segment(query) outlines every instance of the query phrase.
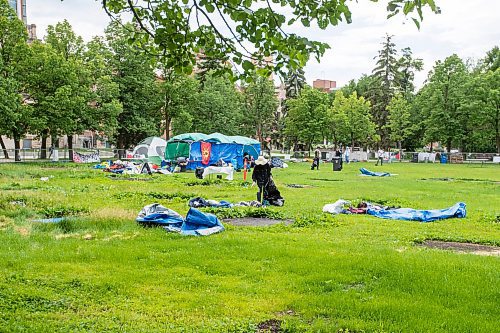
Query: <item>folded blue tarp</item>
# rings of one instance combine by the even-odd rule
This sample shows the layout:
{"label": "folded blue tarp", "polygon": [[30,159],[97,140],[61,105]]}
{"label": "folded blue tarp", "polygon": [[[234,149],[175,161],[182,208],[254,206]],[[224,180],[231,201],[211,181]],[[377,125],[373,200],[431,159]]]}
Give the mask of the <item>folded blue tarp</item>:
{"label": "folded blue tarp", "polygon": [[159,204],[151,204],[153,205],[148,205],[143,208],[136,219],[137,223],[148,225],[156,225],[163,226],[168,231],[177,232],[183,235],[200,235],[204,236],[213,234],[224,230],[223,225],[215,215],[202,212],[193,208],[190,209],[185,219],[178,213]]}
{"label": "folded blue tarp", "polygon": [[184,235],[193,235],[197,236],[200,235],[204,236],[209,235],[223,231],[224,227],[217,217],[213,214],[208,213],[204,213],[194,208],[190,208],[183,224],[182,224],[180,233]]}
{"label": "folded blue tarp", "polygon": [[142,224],[159,225],[163,226],[170,225],[180,225],[184,222],[184,218],[178,213],[159,204],[155,203],[155,204],[148,205],[143,208],[136,219],[137,222]]}
{"label": "folded blue tarp", "polygon": [[364,168],[361,168],[360,170],[361,174],[367,176],[371,176],[382,177],[391,176],[391,174],[386,172],[373,172],[368,170]]}
{"label": "folded blue tarp", "polygon": [[442,219],[451,218],[462,218],[466,217],[466,204],[461,202],[449,208],[437,210],[418,210],[407,208],[393,209],[389,210],[373,208],[367,209],[367,214],[386,219],[403,220],[409,220],[425,222],[429,222]]}

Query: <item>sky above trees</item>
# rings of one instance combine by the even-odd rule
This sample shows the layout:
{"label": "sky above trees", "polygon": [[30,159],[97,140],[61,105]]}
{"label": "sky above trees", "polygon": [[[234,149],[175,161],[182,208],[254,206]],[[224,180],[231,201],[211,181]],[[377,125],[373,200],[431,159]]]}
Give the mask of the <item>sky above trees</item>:
{"label": "sky above trees", "polygon": [[[385,5],[375,3],[365,0],[357,4],[353,2],[350,7],[353,13],[353,24],[343,23],[336,27],[331,27],[323,31],[314,27],[307,29],[298,24],[293,32],[330,44],[331,49],[327,51],[319,64],[312,59],[305,69],[305,75],[309,83],[318,78],[336,80],[339,85],[343,85],[353,78],[357,78],[363,73],[370,73],[375,63],[374,58],[386,33],[395,35],[394,40],[398,47],[411,47],[415,57],[424,59],[424,70],[416,75],[416,83],[418,87],[426,78],[427,73],[433,66],[436,60],[443,59],[453,53],[457,53],[462,58],[479,58],[500,41],[500,30],[497,23],[500,2],[488,0],[473,0],[469,1],[437,0],[443,14],[435,15],[427,11],[420,32],[411,21],[405,21],[399,16],[386,21]],[[76,32],[88,41],[93,35],[102,35],[109,19],[100,6],[100,1],[86,0],[28,0],[28,21],[37,25],[40,39],[48,24],[55,24],[67,18]]]}

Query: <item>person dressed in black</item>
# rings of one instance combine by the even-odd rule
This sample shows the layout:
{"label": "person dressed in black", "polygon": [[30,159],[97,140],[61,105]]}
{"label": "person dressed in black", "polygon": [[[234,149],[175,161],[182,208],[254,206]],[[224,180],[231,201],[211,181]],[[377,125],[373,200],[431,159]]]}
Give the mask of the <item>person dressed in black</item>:
{"label": "person dressed in black", "polygon": [[311,170],[314,170],[316,167],[316,170],[319,170],[320,159],[320,155],[321,153],[319,149],[316,149],[314,153],[314,157],[313,162],[311,166]]}
{"label": "person dressed in black", "polygon": [[343,166],[342,155],[342,151],[341,153],[340,149],[337,149],[335,153],[335,157],[339,159],[340,160],[340,164],[341,170]]}
{"label": "person dressed in black", "polygon": [[258,156],[260,157],[255,161],[255,166],[253,170],[252,177],[253,182],[252,186],[256,184],[259,188],[257,195],[257,200],[264,204],[268,204],[276,206],[283,206],[285,201],[281,195],[274,182],[272,178],[271,169],[271,165],[267,162],[269,161],[262,156]]}
{"label": "person dressed in black", "polygon": [[262,199],[267,197],[267,192],[266,192],[268,184],[271,179],[271,167],[268,162],[269,161],[262,156],[259,156],[257,160],[255,160],[255,166],[253,170],[252,176],[253,184],[251,185],[257,185],[259,189],[257,193],[257,200],[262,203]]}

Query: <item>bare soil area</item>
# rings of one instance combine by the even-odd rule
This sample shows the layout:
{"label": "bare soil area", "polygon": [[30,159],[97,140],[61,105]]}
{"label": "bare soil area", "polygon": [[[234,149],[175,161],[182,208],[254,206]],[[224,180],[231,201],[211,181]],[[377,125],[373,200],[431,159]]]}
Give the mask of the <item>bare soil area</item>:
{"label": "bare soil area", "polygon": [[451,250],[456,252],[478,254],[476,255],[495,256],[500,256],[500,247],[469,243],[451,242],[441,241],[427,240],[420,245],[430,248],[446,250]]}

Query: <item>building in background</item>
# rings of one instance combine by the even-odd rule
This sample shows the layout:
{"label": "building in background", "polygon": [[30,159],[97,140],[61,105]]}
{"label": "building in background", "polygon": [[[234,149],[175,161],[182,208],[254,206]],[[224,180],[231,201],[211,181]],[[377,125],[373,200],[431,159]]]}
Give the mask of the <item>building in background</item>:
{"label": "building in background", "polygon": [[17,15],[20,20],[22,20],[25,25],[27,25],[26,5],[26,0],[8,0],[8,2],[13,9],[15,10]]}
{"label": "building in background", "polygon": [[36,32],[36,25],[34,24],[28,24],[27,22],[26,5],[26,1],[28,0],[8,0],[9,5],[14,9],[19,19],[22,20],[26,27],[28,32],[28,41],[31,42],[37,39]]}
{"label": "building in background", "polygon": [[335,90],[336,88],[336,81],[328,80],[316,79],[313,83],[313,88],[320,90],[324,92],[331,92]]}

